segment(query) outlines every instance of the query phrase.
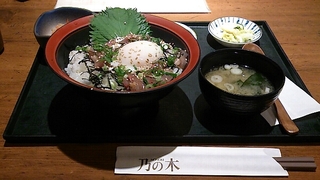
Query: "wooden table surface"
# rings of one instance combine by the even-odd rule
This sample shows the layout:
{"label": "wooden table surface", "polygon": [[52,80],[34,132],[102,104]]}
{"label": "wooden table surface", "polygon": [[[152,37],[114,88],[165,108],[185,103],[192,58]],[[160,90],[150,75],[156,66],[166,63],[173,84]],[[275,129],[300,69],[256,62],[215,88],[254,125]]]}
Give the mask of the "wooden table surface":
{"label": "wooden table surface", "polygon": [[[266,20],[292,63],[314,98],[320,103],[319,73],[320,65],[320,0],[267,1],[261,0],[230,0],[226,1],[206,0],[212,12],[208,14],[160,14],[160,16],[177,21],[209,21],[221,16],[239,16],[254,20]],[[117,146],[129,144],[106,143],[96,144],[10,144],[1,139],[0,156],[0,179],[152,179],[211,179],[211,176],[149,176],[127,175],[114,175],[115,151]],[[55,0],[31,0],[27,1],[7,0],[0,0],[0,28],[4,41],[5,50],[0,56],[0,135],[4,131],[35,57],[39,47],[33,33],[33,25],[40,14],[54,8]],[[320,165],[320,143],[308,144],[205,144],[211,146],[252,147],[269,147],[280,148],[283,156],[311,156],[315,158],[317,164]],[[320,175],[320,169],[315,172],[289,172],[289,179],[318,179]],[[272,178],[227,177],[214,177],[218,179],[278,179]],[[195,145],[193,144],[168,144],[172,145]]]}

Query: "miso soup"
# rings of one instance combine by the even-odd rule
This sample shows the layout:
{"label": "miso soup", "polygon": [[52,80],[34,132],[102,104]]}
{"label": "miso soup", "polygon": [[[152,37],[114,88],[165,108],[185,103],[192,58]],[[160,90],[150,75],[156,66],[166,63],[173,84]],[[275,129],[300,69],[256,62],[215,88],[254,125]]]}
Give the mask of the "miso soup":
{"label": "miso soup", "polygon": [[268,79],[262,74],[249,67],[245,66],[240,66],[236,64],[226,64],[219,67],[215,67],[209,72],[205,76],[208,81],[217,87],[225,91],[235,94],[252,96],[266,94],[272,92],[274,88]]}

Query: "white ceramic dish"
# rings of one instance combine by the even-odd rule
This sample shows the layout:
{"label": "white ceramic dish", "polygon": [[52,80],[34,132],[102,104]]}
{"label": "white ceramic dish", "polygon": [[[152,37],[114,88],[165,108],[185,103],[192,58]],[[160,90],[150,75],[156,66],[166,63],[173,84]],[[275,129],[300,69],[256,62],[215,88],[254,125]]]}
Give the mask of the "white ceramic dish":
{"label": "white ceramic dish", "polygon": [[[218,42],[224,46],[229,47],[241,47],[245,44],[251,42],[255,42],[259,40],[262,36],[262,31],[260,27],[255,23],[251,21],[244,18],[238,17],[222,17],[218,18],[209,23],[208,28],[209,33],[215,38],[217,42]],[[223,30],[220,28],[224,25],[228,23],[240,24],[243,25],[244,29],[253,31],[253,38],[251,41],[247,42],[238,42],[240,43],[234,42],[230,42],[226,40],[222,39],[222,36]]]}
{"label": "white ceramic dish", "polygon": [[184,28],[190,32],[195,38],[196,39],[197,39],[197,35],[194,30],[193,30],[188,26],[184,24],[179,22],[174,22],[176,23]]}

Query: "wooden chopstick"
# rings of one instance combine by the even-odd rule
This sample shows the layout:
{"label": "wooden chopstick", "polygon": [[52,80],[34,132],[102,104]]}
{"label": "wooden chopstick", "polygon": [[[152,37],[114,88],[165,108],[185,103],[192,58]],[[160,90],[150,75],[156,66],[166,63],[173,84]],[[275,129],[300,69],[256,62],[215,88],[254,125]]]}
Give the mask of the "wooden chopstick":
{"label": "wooden chopstick", "polygon": [[317,167],[315,163],[315,161],[313,157],[274,157],[274,158],[285,170],[292,171],[315,171]]}

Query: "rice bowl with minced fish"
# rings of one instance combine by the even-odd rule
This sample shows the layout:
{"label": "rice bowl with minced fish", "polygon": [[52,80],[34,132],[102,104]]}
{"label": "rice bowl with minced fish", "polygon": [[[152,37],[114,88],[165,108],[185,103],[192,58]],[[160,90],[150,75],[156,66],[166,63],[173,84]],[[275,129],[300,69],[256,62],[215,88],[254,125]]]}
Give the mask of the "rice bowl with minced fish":
{"label": "rice bowl with minced fish", "polygon": [[[90,35],[90,43],[83,46],[78,46],[69,53],[69,63],[64,70],[71,78],[81,83],[104,90],[119,91],[139,91],[160,86],[170,81],[180,75],[188,63],[188,55],[187,51],[176,46],[172,43],[166,42],[159,38],[152,37],[150,27],[141,14],[137,13],[135,9],[108,8],[95,16],[90,23],[91,30]],[[133,25],[131,25],[132,28],[128,30],[127,26],[134,20],[129,19],[125,21],[124,26],[126,30],[121,35],[117,29],[108,29],[111,23],[115,23],[115,20],[110,19],[110,14],[115,13],[122,13],[122,11],[129,12],[139,17],[138,25],[138,29]],[[118,33],[110,33],[112,31]],[[107,23],[109,26],[105,26]]]}

